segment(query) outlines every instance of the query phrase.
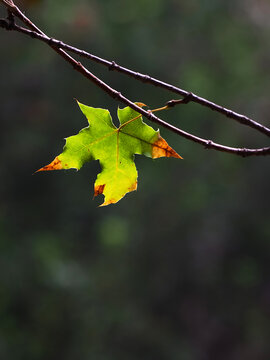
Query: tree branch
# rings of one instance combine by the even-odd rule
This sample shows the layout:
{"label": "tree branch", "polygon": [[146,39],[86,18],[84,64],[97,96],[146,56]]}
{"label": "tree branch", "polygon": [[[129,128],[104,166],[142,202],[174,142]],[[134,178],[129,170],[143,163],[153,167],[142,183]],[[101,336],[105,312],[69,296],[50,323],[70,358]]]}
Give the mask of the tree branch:
{"label": "tree branch", "polygon": [[[250,127],[270,137],[270,129],[246,116],[226,108],[188,91],[154,78],[148,75],[140,73],[119,65],[113,61],[109,61],[85,51],[69,45],[63,42],[53,38],[50,38],[51,44],[58,48],[64,49],[71,52],[105,66],[111,71],[118,71],[144,83],[148,83],[157,87],[163,88],[171,92],[175,93],[184,97],[184,99],[176,100],[170,100],[167,104],[170,108],[178,104],[187,104],[190,102],[195,102],[214,111],[218,112],[240,123]],[[35,26],[30,20],[21,13],[17,7],[13,4],[13,6],[7,6],[11,11],[16,12],[16,14],[29,28],[38,33],[45,35],[42,31]],[[11,1],[10,0],[0,0],[6,3]],[[21,30],[17,29],[15,30],[19,31]]]}
{"label": "tree branch", "polygon": [[[14,16],[18,17],[22,22],[32,30],[26,29],[17,25],[8,18],[7,20],[1,18],[0,27],[4,28],[7,30],[14,30],[19,31],[29,36],[40,40],[46,43],[69,63],[73,66],[73,68],[95,84],[112,97],[125,104],[150,120],[189,140],[200,144],[209,149],[214,149],[222,152],[226,152],[245,157],[250,156],[270,155],[270,147],[256,149],[236,148],[226,146],[218,144],[210,140],[206,140],[184,131],[166,122],[156,116],[152,113],[143,109],[124,96],[119,92],[108,85],[92,73],[85,67],[62,49],[58,41],[48,37],[21,12],[20,9],[8,0],[0,0]],[[189,98],[193,98],[194,94],[188,92],[185,99],[181,101],[187,104]],[[218,105],[214,104],[215,108]]]}

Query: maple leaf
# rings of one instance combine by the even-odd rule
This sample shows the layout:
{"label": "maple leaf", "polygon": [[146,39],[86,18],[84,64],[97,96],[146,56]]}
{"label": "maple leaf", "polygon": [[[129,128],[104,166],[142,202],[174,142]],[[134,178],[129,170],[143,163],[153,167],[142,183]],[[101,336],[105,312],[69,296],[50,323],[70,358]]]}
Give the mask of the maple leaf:
{"label": "maple leaf", "polygon": [[[105,197],[102,206],[118,202],[127,193],[137,189],[137,171],[134,162],[134,154],[142,154],[151,158],[168,157],[182,158],[167,143],[160,135],[159,132],[144,123],[140,114],[129,107],[118,109],[118,116],[120,123],[118,129],[113,123],[109,111],[105,109],[89,107],[78,102],[79,107],[89,122],[89,126],[83,129],[76,135],[66,138],[66,143],[62,153],[55,158],[50,164],[37,171],[44,171],[66,169],[74,168],[78,170],[87,162],[93,160],[99,160],[102,170],[98,175],[94,187],[94,196],[102,193]],[[145,106],[141,102],[136,105]]]}

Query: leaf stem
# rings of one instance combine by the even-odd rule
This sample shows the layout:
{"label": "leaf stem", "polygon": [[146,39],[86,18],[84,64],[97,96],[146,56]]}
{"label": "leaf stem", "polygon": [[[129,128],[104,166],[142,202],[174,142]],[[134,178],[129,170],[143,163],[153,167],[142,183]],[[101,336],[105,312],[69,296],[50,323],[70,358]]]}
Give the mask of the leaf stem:
{"label": "leaf stem", "polygon": [[137,116],[136,117],[129,120],[125,123],[119,126],[119,128],[117,130],[119,131],[124,127],[130,123],[136,120],[141,117],[143,116],[141,114]]}
{"label": "leaf stem", "polygon": [[[141,114],[137,116],[136,117],[129,120],[125,123],[121,125],[118,129],[120,132],[121,128],[125,127],[125,126],[141,117],[142,116]],[[167,104],[166,106],[159,108],[158,108],[151,110],[147,110],[147,112],[151,113],[160,111],[168,109],[169,107]]]}

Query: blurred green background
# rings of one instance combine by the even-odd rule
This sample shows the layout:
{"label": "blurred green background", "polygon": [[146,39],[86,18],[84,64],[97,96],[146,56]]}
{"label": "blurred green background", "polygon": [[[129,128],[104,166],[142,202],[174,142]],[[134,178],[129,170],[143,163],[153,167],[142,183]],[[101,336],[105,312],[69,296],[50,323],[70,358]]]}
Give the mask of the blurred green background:
{"label": "blurred green background", "polygon": [[[0,194],[0,358],[4,360],[89,360],[239,360],[270,360],[270,228],[269,195],[270,171],[268,158],[242,158],[207,150],[163,129],[161,133],[185,160],[159,159],[154,161],[137,155],[136,162],[139,173],[138,191],[129,194],[116,205],[98,208],[103,199],[97,198],[92,201],[93,183],[100,168],[97,162],[90,163],[77,173],[73,171],[33,174],[35,170],[51,161],[62,149],[65,137],[75,134],[87,125],[73,98],[95,107],[108,108],[115,118],[118,104],[96,87],[78,74],[46,45],[17,33],[9,33],[1,29],[0,86],[1,141]],[[195,0],[75,0],[29,0],[18,2],[29,17],[49,35],[128,67],[172,83],[253,118],[269,126],[270,54],[270,0],[237,0],[233,1]],[[258,147],[270,145],[265,136],[195,104],[190,104],[159,114],[163,119],[197,135],[231,146]],[[135,81],[85,60],[81,60],[89,69],[134,101],[142,101],[154,109],[177,95]],[[5,16],[3,6],[0,15]]]}

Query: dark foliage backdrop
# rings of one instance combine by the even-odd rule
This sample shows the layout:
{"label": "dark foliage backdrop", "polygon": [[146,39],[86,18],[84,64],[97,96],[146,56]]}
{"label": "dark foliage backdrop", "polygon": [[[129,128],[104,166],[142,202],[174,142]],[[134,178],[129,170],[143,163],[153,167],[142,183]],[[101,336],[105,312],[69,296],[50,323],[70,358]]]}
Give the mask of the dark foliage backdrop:
{"label": "dark foliage backdrop", "polygon": [[[118,105],[100,90],[76,73],[45,45],[18,34],[0,30],[0,89],[1,138],[0,197],[0,358],[7,360],[79,359],[112,360],[196,360],[223,359],[268,360],[270,356],[270,283],[269,158],[241,158],[206,150],[162,129],[162,133],[185,160],[136,158],[139,174],[139,188],[114,206],[99,209],[100,198],[92,201],[93,183],[100,166],[93,162],[78,172],[57,172],[32,175],[35,170],[46,164],[63,149],[64,138],[78,132],[86,123],[73,98],[92,106],[107,108],[115,114]],[[32,19],[49,34],[64,41],[129,67],[172,83],[245,114],[269,126],[270,5],[268,0],[205,1],[150,0],[142,1],[104,0],[26,1],[18,2]],[[195,104],[190,104],[162,113],[163,118],[184,129],[231,146],[259,147],[268,145],[266,137]],[[97,65],[83,61],[94,72],[135,101],[143,101],[153,109],[175,96],[106,70]]]}

